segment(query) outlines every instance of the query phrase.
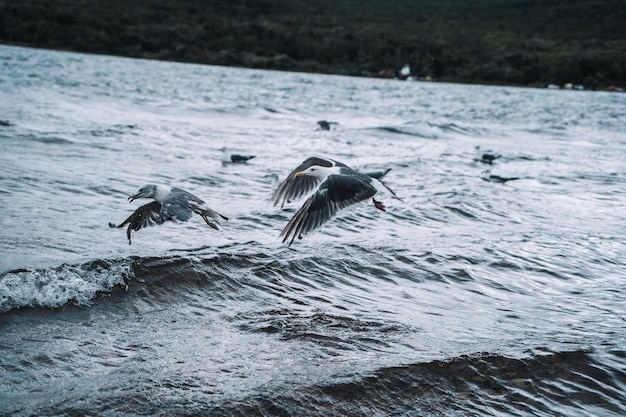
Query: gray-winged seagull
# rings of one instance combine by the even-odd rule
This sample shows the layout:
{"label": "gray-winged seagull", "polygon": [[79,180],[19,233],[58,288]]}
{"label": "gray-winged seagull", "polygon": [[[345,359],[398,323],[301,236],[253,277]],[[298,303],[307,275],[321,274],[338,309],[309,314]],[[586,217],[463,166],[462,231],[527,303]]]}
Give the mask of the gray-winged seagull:
{"label": "gray-winged seagull", "polygon": [[497,154],[485,153],[481,152],[480,147],[481,146],[477,145],[475,147],[475,154],[474,161],[481,162],[487,164],[492,165],[495,160],[501,157],[501,155]]}
{"label": "gray-winged seagull", "polygon": [[272,197],[274,204],[283,207],[285,203],[303,196],[318,186],[316,191],[308,198],[282,231],[280,237],[291,246],[296,237],[300,238],[305,234],[312,231],[328,221],[341,209],[371,198],[376,208],[385,212],[385,207],[382,202],[374,199],[374,195],[381,189],[381,185],[394,195],[392,191],[377,180],[368,175],[354,170],[342,163],[331,159],[318,157],[309,157],[293,170],[278,187]]}
{"label": "gray-winged seagull", "polygon": [[125,221],[118,225],[110,222],[108,226],[120,228],[128,224],[127,233],[128,242],[131,244],[131,230],[137,231],[144,227],[155,225],[160,225],[167,221],[186,221],[190,219],[194,213],[200,215],[209,226],[217,230],[218,226],[209,219],[209,217],[216,220],[228,220],[228,218],[209,208],[205,202],[196,196],[180,188],[171,188],[159,185],[149,184],[140,188],[138,192],[128,198],[129,203],[140,198],[152,198],[155,200],[136,209]]}

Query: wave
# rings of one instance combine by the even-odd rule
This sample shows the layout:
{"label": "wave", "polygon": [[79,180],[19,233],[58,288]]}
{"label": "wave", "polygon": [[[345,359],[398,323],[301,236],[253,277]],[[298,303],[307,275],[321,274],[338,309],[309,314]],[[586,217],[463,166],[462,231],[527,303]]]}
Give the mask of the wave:
{"label": "wave", "polygon": [[[621,416],[626,412],[626,372],[617,367],[610,369],[594,358],[594,352],[577,350],[565,352],[551,352],[524,358],[513,358],[487,353],[379,369],[370,375],[334,384],[309,386],[295,391],[270,393],[265,396],[246,398],[236,403],[222,404],[210,408],[210,415],[327,415],[331,409],[333,415],[355,416],[370,415],[470,416],[491,415],[494,411],[501,415],[564,416],[577,415]],[[623,362],[626,351],[610,353]]]}
{"label": "wave", "polygon": [[379,131],[384,133],[388,133],[412,136],[425,139],[440,139],[446,137],[446,135],[451,134],[475,137],[480,137],[482,133],[475,129],[464,127],[454,123],[426,123],[419,122],[415,123],[407,123],[400,126],[383,126],[372,128],[376,131]]}
{"label": "wave", "polygon": [[[374,281],[394,284],[399,277],[412,280],[442,280],[465,281],[468,277],[461,277],[454,271],[446,273],[445,266],[451,260],[442,259],[445,265],[431,265],[428,255],[412,256],[392,248],[382,248],[347,244],[320,248],[311,253],[291,255],[291,249],[282,246],[269,253],[260,242],[246,242],[238,244],[173,251],[170,255],[154,257],[132,257],[120,259],[101,259],[79,264],[65,264],[52,268],[12,270],[0,275],[0,313],[26,308],[42,308],[55,309],[66,305],[87,306],[100,296],[109,295],[118,287],[139,298],[152,297],[163,303],[178,302],[182,299],[197,296],[222,299],[238,300],[237,290],[244,288],[261,292],[269,296],[291,300],[294,291],[308,300],[331,302],[334,287],[341,285],[366,297],[371,292],[367,283]],[[256,328],[255,322],[268,320],[268,315],[250,319],[240,326]],[[422,268],[420,276],[415,276],[415,269],[421,264],[429,264],[428,269]],[[372,263],[372,253],[379,253],[378,259]],[[358,295],[352,303],[359,303]],[[311,318],[303,318],[304,322],[310,322]],[[294,328],[298,327],[297,321],[293,321]]]}
{"label": "wave", "polygon": [[56,308],[68,304],[85,305],[98,295],[109,291],[116,286],[125,287],[133,275],[130,260],[98,260],[83,264],[75,265],[64,264],[55,268],[28,270],[16,270],[3,273],[0,277],[0,313],[5,313],[15,309],[31,307]]}
{"label": "wave", "polygon": [[[0,274],[0,313],[6,313],[16,309],[31,308],[42,308],[53,309],[69,305],[82,307],[89,305],[100,296],[109,295],[118,288],[132,293],[138,297],[156,297],[162,302],[167,302],[168,297],[184,297],[198,288],[202,289],[208,285],[219,286],[225,281],[223,291],[217,291],[219,297],[229,297],[228,293],[244,284],[237,283],[235,270],[245,270],[257,268],[270,261],[262,250],[254,245],[243,244],[242,247],[252,247],[252,253],[230,253],[232,248],[228,246],[219,248],[222,252],[216,252],[214,247],[206,247],[180,251],[172,255],[153,257],[132,257],[120,259],[100,259],[80,264],[64,264],[57,267],[37,269],[17,269]],[[131,284],[138,282],[144,284],[140,286]],[[157,288],[166,290],[163,292],[153,290]],[[141,288],[150,288],[147,293]]]}
{"label": "wave", "polygon": [[[169,381],[165,387],[152,380],[150,388],[139,391],[118,389],[113,395],[90,402],[88,412],[84,401],[72,404],[57,401],[39,410],[47,415],[75,415],[86,414],[123,415],[153,415],[158,408],[158,415],[185,416],[209,415],[214,416],[325,416],[330,415],[353,416],[387,415],[402,416],[481,416],[485,415],[562,417],[576,415],[623,416],[626,411],[626,373],[623,369],[626,352],[618,351],[604,353],[584,350],[536,353],[519,359],[492,353],[478,353],[441,360],[380,368],[364,375],[356,372],[343,378],[332,378],[340,382],[319,383],[313,382],[299,386],[288,384],[270,384],[264,389],[242,395],[230,392],[225,395],[213,386],[206,386],[180,378]],[[623,365],[610,368],[596,357],[603,354]],[[181,392],[175,397],[167,397],[164,392]]]}
{"label": "wave", "polygon": [[[402,248],[392,246],[373,240],[359,243],[321,244],[302,252],[283,246],[271,248],[257,241],[175,250],[165,255],[154,257],[132,257],[117,259],[101,259],[79,264],[65,264],[52,268],[12,270],[0,275],[0,313],[26,308],[58,308],[66,305],[87,306],[100,296],[109,296],[118,288],[141,300],[150,297],[161,303],[176,303],[188,298],[215,299],[237,301],[242,295],[237,292],[245,288],[244,294],[255,290],[267,296],[301,302],[337,304],[337,288],[343,287],[342,308],[356,308],[366,299],[376,296],[379,285],[399,286],[404,281],[462,283],[475,280],[477,276],[458,265],[488,265],[489,257],[474,255],[460,258],[455,253],[447,256],[427,251],[415,254]],[[242,317],[238,319],[242,328],[261,331],[260,325],[278,328],[278,322],[284,329],[304,327],[311,322],[321,323],[317,319],[309,317],[284,317],[281,313],[263,312],[257,317]],[[358,228],[358,224],[351,225],[345,218],[343,228],[328,228],[324,234],[351,234],[344,229]],[[484,266],[512,271],[520,268],[518,263]],[[534,270],[531,265],[525,265],[526,270]],[[286,332],[285,338],[294,337]]]}
{"label": "wave", "polygon": [[57,136],[41,136],[33,134],[34,135],[21,135],[22,139],[37,142],[44,144],[51,145],[70,145],[74,143],[72,140],[65,138]]}
{"label": "wave", "polygon": [[[313,305],[322,304],[358,310],[363,301],[383,296],[379,287],[389,285],[395,289],[403,286],[429,282],[460,284],[476,281],[479,286],[505,292],[526,293],[508,280],[495,278],[508,275],[531,274],[539,280],[557,285],[572,278],[581,279],[577,265],[555,263],[553,251],[546,256],[527,256],[514,248],[486,249],[467,253],[462,249],[449,253],[427,250],[415,252],[404,247],[402,239],[397,243],[371,238],[356,243],[352,237],[367,222],[371,223],[371,236],[376,236],[380,227],[403,228],[402,223],[381,226],[367,216],[360,216],[358,222],[348,216],[336,220],[335,227],[328,226],[303,243],[306,247],[267,246],[262,239],[211,246],[172,250],[158,257],[136,257],[96,260],[79,264],[65,264],[51,268],[14,270],[0,274],[0,314],[23,308],[57,308],[68,304],[85,306],[101,295],[109,295],[117,287],[131,292],[130,298],[155,297],[155,301],[167,303],[198,297],[209,302],[216,299],[237,302],[246,294],[253,299],[260,294]],[[480,206],[453,203],[440,206],[442,219],[452,216],[472,222],[484,216]],[[272,217],[250,217],[250,226],[242,226],[247,233],[255,233],[262,225],[273,226]],[[290,319],[289,325],[298,330],[300,318],[304,324],[317,321],[310,318],[283,317],[279,313],[274,321],[283,325]],[[264,313],[256,318],[241,319],[241,326],[253,328],[273,320]],[[93,192],[112,193],[108,188],[96,188]],[[392,299],[380,303],[393,305]],[[596,256],[594,251],[588,257]]]}

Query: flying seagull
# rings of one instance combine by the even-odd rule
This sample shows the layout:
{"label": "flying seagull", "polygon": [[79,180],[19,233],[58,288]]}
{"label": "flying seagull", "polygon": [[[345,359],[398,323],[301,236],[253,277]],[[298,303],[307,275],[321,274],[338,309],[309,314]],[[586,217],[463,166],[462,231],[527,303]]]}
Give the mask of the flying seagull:
{"label": "flying seagull", "polygon": [[492,165],[495,160],[501,157],[501,155],[496,155],[488,153],[482,153],[478,144],[476,147],[475,145],[476,153],[474,159],[475,161],[480,162],[487,164]]}
{"label": "flying seagull", "polygon": [[196,196],[180,188],[171,188],[159,185],[149,184],[140,188],[138,192],[128,198],[129,203],[140,198],[151,198],[155,200],[138,208],[123,222],[119,225],[109,222],[110,228],[120,228],[128,224],[127,235],[129,246],[131,243],[131,230],[137,231],[144,227],[163,224],[167,221],[186,221],[190,219],[194,213],[199,214],[208,225],[217,230],[219,227],[208,218],[228,220],[228,218],[216,212],[208,207],[205,202]]}
{"label": "flying seagull", "polygon": [[283,207],[285,203],[309,193],[317,186],[317,190],[308,198],[282,231],[279,236],[283,238],[283,242],[289,241],[288,245],[292,244],[295,239],[316,229],[336,215],[339,210],[370,198],[377,209],[385,211],[385,205],[374,198],[381,185],[394,195],[396,194],[374,178],[354,170],[342,163],[331,159],[318,157],[309,157],[293,170],[278,187],[272,197],[275,206],[279,204]]}

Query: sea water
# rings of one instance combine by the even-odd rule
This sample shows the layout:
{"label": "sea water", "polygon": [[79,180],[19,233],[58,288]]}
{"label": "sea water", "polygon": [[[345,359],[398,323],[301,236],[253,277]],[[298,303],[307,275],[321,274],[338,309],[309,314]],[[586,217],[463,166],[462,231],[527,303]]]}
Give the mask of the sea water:
{"label": "sea water", "polygon": [[[0,415],[189,416],[212,415],[358,416],[387,415],[452,416],[617,416],[626,415],[626,134],[626,95],[587,91],[565,91],[402,81],[205,66],[0,46]],[[399,197],[384,196],[385,213],[367,201],[344,210],[323,226],[287,247],[278,235],[302,203],[301,199],[279,208],[269,200],[278,182],[311,154],[333,158],[363,172],[391,169],[383,180]],[[120,223],[142,203],[126,200],[147,182],[186,188],[228,218],[216,232],[200,219],[140,229],[129,246],[125,229],[109,229],[108,222]],[[491,165],[475,160],[477,147],[500,157]],[[229,163],[231,153],[256,156],[245,164]],[[329,131],[318,129],[318,120],[336,121]],[[494,176],[517,179],[501,183]]]}

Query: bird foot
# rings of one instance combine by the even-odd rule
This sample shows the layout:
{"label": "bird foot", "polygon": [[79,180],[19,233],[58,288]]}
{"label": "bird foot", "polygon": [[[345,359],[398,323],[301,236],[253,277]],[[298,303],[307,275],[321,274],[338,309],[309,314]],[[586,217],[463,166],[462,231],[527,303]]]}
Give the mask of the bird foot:
{"label": "bird foot", "polygon": [[218,226],[214,223],[209,220],[207,216],[203,215],[201,215],[204,220],[205,221],[207,225],[216,230],[219,230]]}
{"label": "bird foot", "polygon": [[374,198],[372,198],[372,200],[376,208],[382,211],[386,211],[385,208],[385,206],[382,201],[379,201]]}

